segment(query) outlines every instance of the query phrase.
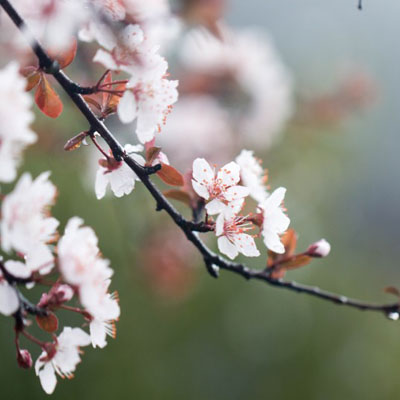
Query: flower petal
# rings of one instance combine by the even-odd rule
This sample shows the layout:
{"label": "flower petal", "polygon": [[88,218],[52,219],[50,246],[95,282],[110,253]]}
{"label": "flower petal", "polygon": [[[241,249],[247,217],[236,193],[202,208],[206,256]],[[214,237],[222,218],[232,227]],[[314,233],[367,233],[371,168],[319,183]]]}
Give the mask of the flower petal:
{"label": "flower petal", "polygon": [[234,236],[234,243],[239,251],[243,254],[248,257],[257,257],[261,254],[260,253],[257,248],[253,237],[247,234],[242,233]]}
{"label": "flower petal", "polygon": [[7,316],[11,315],[16,312],[19,306],[19,302],[18,297],[16,291],[4,280],[0,282],[0,313],[1,313]]}
{"label": "flower petal", "polygon": [[198,158],[194,160],[193,165],[193,171],[192,173],[193,177],[198,183],[206,185],[210,184],[214,181],[215,175],[213,170],[207,161],[203,158]]}
{"label": "flower petal", "polygon": [[133,121],[137,116],[137,103],[134,95],[130,90],[126,90],[119,103],[118,108],[118,115],[122,123],[129,123]]}
{"label": "flower petal", "polygon": [[221,183],[227,186],[231,186],[235,185],[239,182],[240,178],[240,168],[238,164],[236,162],[232,161],[221,168],[218,173],[217,178],[217,179],[221,180]]}
{"label": "flower petal", "polygon": [[55,389],[57,382],[56,375],[53,367],[51,363],[46,363],[44,367],[40,372],[39,370],[39,376],[40,382],[44,391],[49,395],[53,393]]}
{"label": "flower petal", "polygon": [[208,190],[207,187],[199,183],[193,179],[192,180],[192,185],[195,192],[201,197],[207,200],[208,200],[210,195]]}
{"label": "flower petal", "polygon": [[218,247],[221,253],[225,254],[227,256],[232,260],[238,255],[238,251],[235,245],[230,242],[226,236],[220,236],[218,240]]}
{"label": "flower petal", "polygon": [[102,199],[105,195],[106,193],[106,189],[109,182],[108,178],[105,173],[106,171],[104,168],[100,167],[99,168],[96,175],[95,187],[95,191],[97,199]]}
{"label": "flower petal", "polygon": [[205,207],[209,215],[213,215],[218,214],[224,211],[227,207],[224,203],[217,199],[213,199],[212,201],[208,203]]}

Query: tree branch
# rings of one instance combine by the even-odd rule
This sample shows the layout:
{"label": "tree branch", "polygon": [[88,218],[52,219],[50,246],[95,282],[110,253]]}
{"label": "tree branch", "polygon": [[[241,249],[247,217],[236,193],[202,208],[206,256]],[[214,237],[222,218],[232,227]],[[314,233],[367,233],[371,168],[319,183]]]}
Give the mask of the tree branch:
{"label": "tree branch", "polygon": [[206,232],[205,226],[185,219],[165,197],[150,179],[148,169],[138,164],[135,160],[125,153],[122,146],[116,139],[103,122],[99,120],[91,110],[81,95],[86,90],[71,80],[48,55],[40,44],[29,32],[27,26],[8,0],[0,0],[0,4],[15,24],[26,36],[42,67],[55,78],[90,124],[90,129],[99,133],[109,146],[116,160],[125,162],[136,174],[155,200],[158,210],[165,210],[176,224],[184,233],[189,241],[193,243],[204,259],[207,269],[212,276],[217,277],[219,269],[229,271],[245,278],[259,280],[269,285],[288,290],[309,295],[332,303],[349,307],[360,310],[377,311],[394,318],[400,311],[399,302],[384,304],[369,303],[349,298],[322,290],[317,287],[308,286],[289,281],[271,278],[269,271],[263,271],[251,269],[243,264],[229,261],[210,250],[199,238],[197,231]]}

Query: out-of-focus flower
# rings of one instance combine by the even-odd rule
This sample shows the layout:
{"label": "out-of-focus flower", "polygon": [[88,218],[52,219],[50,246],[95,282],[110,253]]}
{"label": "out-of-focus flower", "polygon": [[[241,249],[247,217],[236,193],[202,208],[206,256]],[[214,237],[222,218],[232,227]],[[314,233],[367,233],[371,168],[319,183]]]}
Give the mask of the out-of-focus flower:
{"label": "out-of-focus flower", "polygon": [[34,36],[40,40],[47,48],[60,50],[65,49],[70,45],[71,40],[81,27],[89,18],[88,8],[83,0],[36,0],[33,8],[31,0],[16,0],[13,4],[27,22]]}
{"label": "out-of-focus flower", "polygon": [[282,203],[285,197],[286,189],[281,187],[275,190],[264,202],[259,205],[263,214],[263,218],[262,233],[266,247],[273,252],[280,254],[284,253],[285,248],[280,239],[280,237],[287,229],[290,223],[290,219],[284,214],[282,207]]}
{"label": "out-of-focus flower", "polygon": [[57,191],[55,186],[48,180],[50,172],[46,172],[39,175],[34,181],[27,172],[21,177],[13,191],[5,197],[2,207],[1,233],[3,250],[7,252],[14,250],[23,254],[26,258],[26,267],[31,271],[38,270],[42,273],[48,273],[53,267],[53,256],[47,244],[55,239],[57,235],[57,229],[59,222],[54,218],[49,216],[49,209],[54,203]]}
{"label": "out-of-focus flower", "polygon": [[255,158],[253,151],[242,150],[240,154],[236,157],[235,161],[240,167],[241,183],[249,189],[249,195],[255,200],[259,203],[261,203],[266,200],[269,195],[265,184],[267,179],[266,171],[262,167],[260,161]]}
{"label": "out-of-focus flower", "polygon": [[250,235],[243,232],[252,229],[252,225],[247,222],[245,217],[233,215],[227,218],[221,213],[217,218],[216,223],[215,232],[218,237],[218,247],[220,251],[231,259],[234,259],[240,253],[248,257],[258,257],[260,254],[255,244],[254,238]]}
{"label": "out-of-focus flower", "polygon": [[[117,161],[113,158],[99,159],[99,168],[97,172],[95,186],[95,190],[97,198],[100,199],[104,197],[106,193],[106,189],[109,183],[115,196],[120,197],[131,193],[135,186],[135,181],[140,180],[137,176],[125,162],[121,161]],[[127,145],[124,148],[127,154],[128,154],[137,162],[141,165],[145,164],[144,158],[140,155],[135,153],[143,150],[143,146],[139,145],[135,146]]]}
{"label": "out-of-focus flower", "polygon": [[218,214],[223,212],[228,215],[232,214],[238,203],[242,204],[244,198],[249,194],[249,190],[243,186],[237,185],[240,180],[240,166],[234,162],[230,162],[224,166],[216,173],[206,160],[202,158],[197,158],[193,163],[193,177],[192,182],[193,188],[199,196],[208,201],[205,208],[210,215]]}
{"label": "out-of-focus flower", "polygon": [[98,247],[98,239],[94,232],[90,227],[82,226],[83,221],[75,216],[68,223],[63,236],[59,242],[58,248],[59,264],[60,270],[66,282],[74,286],[78,289],[80,301],[91,317],[90,329],[93,346],[105,347],[106,343],[105,339],[107,334],[111,336],[115,337],[115,327],[113,321],[119,317],[120,309],[117,300],[113,294],[108,293],[108,289],[113,271],[109,266],[109,261],[102,258]]}
{"label": "out-of-focus flower", "polygon": [[19,306],[19,300],[16,292],[14,288],[8,284],[0,270],[0,313],[5,314],[3,315],[9,316],[16,312]]}
{"label": "out-of-focus flower", "polygon": [[[218,103],[213,97],[206,95],[192,95],[181,97],[174,107],[173,112],[169,115],[161,134],[156,137],[168,154],[173,155],[174,163],[188,169],[195,158],[204,156],[209,160],[217,161],[228,160],[232,149],[229,147],[232,142],[231,133],[231,129],[229,125],[229,114]],[[184,146],[185,151],[181,151],[182,146]]]}
{"label": "out-of-focus flower", "polygon": [[19,73],[19,68],[18,64],[13,62],[0,70],[0,119],[2,122],[0,126],[0,182],[10,182],[14,180],[16,176],[16,170],[20,161],[21,153],[27,145],[33,144],[36,140],[36,135],[29,127],[34,117],[30,109],[32,101],[29,95],[25,91],[26,81]]}
{"label": "out-of-focus flower", "polygon": [[[222,30],[222,37],[218,38],[204,28],[197,28],[190,31],[182,41],[178,41],[180,48],[175,50],[181,55],[175,67],[179,73],[178,77],[181,83],[181,95],[200,90],[210,93],[218,99],[231,114],[232,122],[231,129],[243,142],[258,145],[269,146],[283,127],[292,114],[292,84],[288,72],[280,60],[272,43],[265,35],[253,30],[246,30],[238,32]],[[202,82],[202,86],[196,85],[192,86],[197,77],[197,83]]]}
{"label": "out-of-focus flower", "polygon": [[35,371],[40,380],[43,389],[47,394],[51,394],[54,392],[57,382],[56,374],[63,378],[72,378],[77,365],[81,361],[80,354],[80,347],[89,345],[91,341],[89,335],[79,328],[75,328],[65,327],[63,331],[58,337],[55,344],[51,347],[51,351],[48,352],[44,351],[37,360],[35,364]]}
{"label": "out-of-focus flower", "polygon": [[103,348],[107,345],[106,336],[116,337],[116,329],[114,321],[118,319],[120,315],[120,308],[118,302],[118,298],[116,298],[116,294],[111,294],[107,292],[108,282],[105,282],[103,286],[104,290],[98,297],[99,300],[91,314],[92,318],[90,325],[90,334],[93,347],[98,347]]}

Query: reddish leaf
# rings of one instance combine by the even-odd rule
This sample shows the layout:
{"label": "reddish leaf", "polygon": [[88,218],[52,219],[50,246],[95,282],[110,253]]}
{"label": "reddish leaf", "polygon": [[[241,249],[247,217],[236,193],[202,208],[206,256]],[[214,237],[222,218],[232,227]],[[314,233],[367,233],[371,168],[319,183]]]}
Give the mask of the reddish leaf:
{"label": "reddish leaf", "polygon": [[61,69],[65,68],[72,63],[76,55],[77,49],[77,43],[76,39],[73,39],[73,42],[69,48],[61,52],[52,52],[50,49],[49,53],[50,57],[51,57],[58,61],[59,64]]}
{"label": "reddish leaf", "polygon": [[[107,92],[103,92],[102,95],[102,101],[103,107],[106,107],[108,104],[111,98],[112,94]],[[112,81],[112,74],[110,70],[105,76],[102,83],[105,84],[111,83]]]}
{"label": "reddish leaf", "polygon": [[36,316],[36,320],[39,327],[45,331],[51,333],[55,332],[58,328],[58,319],[57,317],[54,313],[50,312],[47,316]]}
{"label": "reddish leaf", "polygon": [[75,150],[81,146],[83,140],[88,136],[88,132],[86,131],[80,133],[67,141],[67,142],[64,146],[64,150],[69,151]]}
{"label": "reddish leaf", "polygon": [[147,165],[152,165],[154,161],[157,157],[161,151],[161,148],[159,147],[151,147],[146,150],[146,157]]}
{"label": "reddish leaf", "polygon": [[395,287],[389,286],[384,288],[384,292],[389,293],[387,294],[391,294],[397,297],[400,297],[400,293],[399,289]]}
{"label": "reddish leaf", "polygon": [[31,90],[38,85],[39,82],[41,77],[41,73],[37,72],[33,72],[31,75],[27,76],[27,83],[25,89],[26,91],[30,91]]}
{"label": "reddish leaf", "polygon": [[163,163],[161,163],[162,168],[157,173],[158,176],[166,183],[173,186],[183,186],[184,182],[183,176],[181,173],[171,166]]}
{"label": "reddish leaf", "polygon": [[190,195],[186,192],[182,190],[177,190],[171,189],[173,190],[168,190],[163,192],[163,193],[165,197],[179,201],[189,206],[190,208],[191,204],[191,200]]}
{"label": "reddish leaf", "polygon": [[281,263],[280,266],[286,270],[290,270],[299,268],[309,264],[312,260],[312,258],[306,255],[300,254],[301,255],[296,255],[292,257],[289,261]]}
{"label": "reddish leaf", "polygon": [[63,109],[63,105],[59,97],[50,84],[44,75],[42,74],[39,84],[35,94],[35,101],[38,106],[43,113],[48,116],[52,118],[57,118],[61,113]]}
{"label": "reddish leaf", "polygon": [[88,95],[84,95],[86,96],[83,96],[86,102],[90,104],[88,105],[95,107],[100,113],[101,109],[101,105],[94,99]]}

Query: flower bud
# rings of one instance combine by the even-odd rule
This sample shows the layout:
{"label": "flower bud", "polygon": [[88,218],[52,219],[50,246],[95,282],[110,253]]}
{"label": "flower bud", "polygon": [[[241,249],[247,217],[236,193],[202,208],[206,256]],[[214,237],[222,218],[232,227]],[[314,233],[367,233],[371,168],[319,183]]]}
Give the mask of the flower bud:
{"label": "flower bud", "polygon": [[28,350],[22,349],[17,352],[17,360],[19,367],[26,369],[28,369],[32,367],[32,359],[31,355]]}
{"label": "flower bud", "polygon": [[324,239],[320,239],[320,240],[316,242],[309,246],[307,250],[307,255],[318,258],[326,257],[330,253],[331,247],[329,243]]}
{"label": "flower bud", "polygon": [[74,295],[74,291],[69,285],[63,284],[59,286],[58,286],[56,290],[55,291],[55,295],[57,299],[58,303],[62,303],[70,301]]}

